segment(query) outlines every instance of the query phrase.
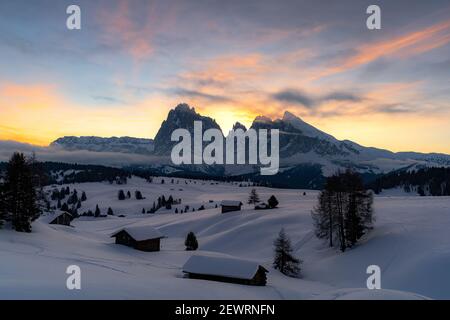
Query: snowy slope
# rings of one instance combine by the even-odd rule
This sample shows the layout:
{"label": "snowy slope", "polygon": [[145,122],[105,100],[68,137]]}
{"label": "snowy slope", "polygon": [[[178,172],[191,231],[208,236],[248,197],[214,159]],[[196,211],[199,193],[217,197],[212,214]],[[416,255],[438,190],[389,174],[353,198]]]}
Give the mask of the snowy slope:
{"label": "snowy slope", "polygon": [[[79,191],[86,191],[88,199],[80,210],[94,209],[97,202],[104,213],[107,207],[112,207],[116,216],[104,218],[80,218],[72,222],[74,227],[54,226],[35,221],[32,234],[22,234],[0,229],[0,298],[32,298],[83,299],[108,298],[119,299],[138,298],[165,299],[362,299],[393,299],[450,298],[450,208],[450,198],[388,196],[375,198],[376,229],[357,247],[344,253],[328,248],[313,235],[310,212],[316,202],[317,191],[313,191],[289,190],[257,188],[262,201],[274,193],[280,201],[280,209],[256,211],[245,204],[243,211],[221,214],[215,204],[226,198],[245,202],[251,187],[239,187],[234,184],[179,180],[178,185],[167,180],[162,185],[159,177],[151,184],[134,177],[128,185],[113,185],[98,183],[69,185]],[[192,254],[227,254],[259,263],[269,270],[267,287],[255,287],[183,278],[182,267]],[[115,230],[134,226],[152,226],[168,237],[162,239],[162,252],[140,252],[114,243],[110,236]],[[296,253],[304,262],[302,279],[288,278],[272,268],[272,242],[282,226],[287,230]],[[156,197],[163,194],[183,199],[179,209],[187,205],[197,208],[203,204],[207,210],[178,214],[162,209],[156,214],[141,214],[142,207],[150,206]],[[382,291],[375,292],[365,289],[367,265],[378,264],[382,271]],[[67,265],[78,264],[82,271],[82,291],[68,291],[65,286]],[[139,189],[147,199],[118,201],[116,196],[119,189],[130,190]],[[184,251],[184,238],[189,231],[195,232],[200,246],[197,252]]]}

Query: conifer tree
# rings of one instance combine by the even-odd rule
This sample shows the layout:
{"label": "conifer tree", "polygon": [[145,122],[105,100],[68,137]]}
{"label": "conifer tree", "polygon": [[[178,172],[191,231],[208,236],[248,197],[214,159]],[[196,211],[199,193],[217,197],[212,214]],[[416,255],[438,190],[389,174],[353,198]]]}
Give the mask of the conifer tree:
{"label": "conifer tree", "polygon": [[277,207],[279,203],[275,196],[273,194],[268,200],[268,204],[269,208],[275,208]]}
{"label": "conifer tree", "polygon": [[142,200],[143,198],[142,193],[138,190],[136,190],[135,193],[135,198],[138,200]]}
{"label": "conifer tree", "polygon": [[193,251],[198,249],[198,242],[196,237],[194,233],[193,232],[189,232],[186,237],[185,242],[186,250],[189,251]]}
{"label": "conifer tree", "polygon": [[66,193],[66,189],[65,188],[61,188],[60,193],[59,191],[60,198],[61,200],[65,198]]}
{"label": "conifer tree", "polygon": [[275,255],[273,265],[274,268],[277,269],[282,273],[288,276],[295,277],[300,277],[300,267],[301,261],[293,256],[293,251],[291,245],[290,240],[282,228],[279,233],[278,238],[274,241],[275,251]]}
{"label": "conifer tree", "polygon": [[158,197],[157,201],[157,205],[156,209],[157,211],[160,207],[161,209],[162,204],[162,200],[161,197]]}
{"label": "conifer tree", "polygon": [[24,155],[20,153],[14,153],[8,163],[6,172],[5,181],[1,193],[2,193],[0,206],[2,211],[1,215],[10,219],[15,230],[21,232],[31,232],[31,222],[38,217],[41,212],[37,197],[37,193],[32,162],[26,159]]}
{"label": "conifer tree", "polygon": [[101,214],[101,212],[98,205],[97,203],[94,215],[96,218],[100,216]]}
{"label": "conifer tree", "polygon": [[61,207],[61,211],[65,211],[68,212],[69,210],[68,204],[67,203],[63,203]]}
{"label": "conifer tree", "polygon": [[125,200],[125,194],[123,190],[119,190],[118,195],[118,200]]}
{"label": "conifer tree", "polygon": [[248,202],[248,204],[255,204],[261,201],[260,200],[260,199],[258,194],[256,190],[257,189],[252,189],[249,195]]}

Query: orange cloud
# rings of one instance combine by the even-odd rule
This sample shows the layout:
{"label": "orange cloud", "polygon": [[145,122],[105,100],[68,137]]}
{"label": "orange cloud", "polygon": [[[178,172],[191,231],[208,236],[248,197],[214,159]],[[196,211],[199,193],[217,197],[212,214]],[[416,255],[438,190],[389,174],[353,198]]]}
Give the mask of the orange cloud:
{"label": "orange cloud", "polygon": [[354,68],[374,61],[383,56],[396,55],[403,57],[426,52],[448,44],[450,41],[450,20],[435,24],[427,28],[404,35],[383,41],[361,46],[357,49],[357,53],[349,58],[339,62],[339,65],[329,68],[318,74],[316,78],[320,78],[349,70]]}
{"label": "orange cloud", "polygon": [[[15,84],[7,84],[2,86],[0,90],[0,97],[5,100],[5,106],[3,106],[2,110],[11,109],[19,109],[23,110],[38,109],[42,110],[50,105],[58,102],[58,98],[51,94],[52,87],[48,85],[39,85],[23,86]],[[6,100],[8,101],[6,104]]]}
{"label": "orange cloud", "polygon": [[136,59],[142,59],[149,56],[153,53],[153,48],[151,44],[152,32],[149,23],[141,28],[135,25],[135,23],[130,15],[130,3],[127,1],[119,1],[115,10],[112,9],[101,11],[100,18],[105,29],[105,31],[102,35],[102,40],[110,44],[118,44],[124,47],[125,51],[132,55]]}
{"label": "orange cloud", "polygon": [[[138,61],[148,58],[154,54],[155,48],[153,41],[154,37],[161,32],[171,30],[175,22],[177,14],[177,8],[173,3],[169,3],[163,8],[157,7],[161,4],[154,2],[149,2],[137,10],[133,7],[134,2],[127,0],[120,0],[115,7],[103,8],[100,10],[99,17],[103,31],[100,36],[101,41],[114,47],[120,47]],[[145,19],[139,15],[145,12]]]}
{"label": "orange cloud", "polygon": [[203,85],[204,86],[217,84],[221,86],[227,83],[230,83],[238,79],[242,80],[244,76],[246,78],[252,75],[256,75],[268,69],[263,63],[263,56],[257,52],[252,54],[242,55],[226,55],[213,58],[204,63],[197,66],[197,70],[185,72],[180,75],[180,79],[185,79],[192,80]]}

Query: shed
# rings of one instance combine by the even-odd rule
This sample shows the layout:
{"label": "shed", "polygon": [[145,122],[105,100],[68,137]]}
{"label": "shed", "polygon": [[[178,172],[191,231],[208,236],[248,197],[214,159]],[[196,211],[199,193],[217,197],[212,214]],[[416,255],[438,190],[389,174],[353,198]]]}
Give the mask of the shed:
{"label": "shed", "polygon": [[73,217],[71,214],[65,211],[61,211],[56,213],[52,214],[45,215],[40,218],[40,220],[49,224],[54,224],[70,226],[70,222],[72,221]]}
{"label": "shed", "polygon": [[218,256],[193,255],[189,258],[182,268],[183,272],[191,279],[199,279],[224,282],[248,285],[262,286],[266,285],[267,278],[265,274],[269,271],[256,262],[233,257],[225,256],[216,257]]}
{"label": "shed", "polygon": [[131,247],[138,250],[150,252],[155,251],[160,251],[160,239],[164,237],[158,230],[152,227],[148,226],[138,226],[134,227],[127,227],[120,230],[110,236],[115,238],[115,243],[125,245]]}
{"label": "shed", "polygon": [[223,213],[235,211],[239,211],[241,210],[242,202],[233,200],[223,200],[221,203],[221,213]]}

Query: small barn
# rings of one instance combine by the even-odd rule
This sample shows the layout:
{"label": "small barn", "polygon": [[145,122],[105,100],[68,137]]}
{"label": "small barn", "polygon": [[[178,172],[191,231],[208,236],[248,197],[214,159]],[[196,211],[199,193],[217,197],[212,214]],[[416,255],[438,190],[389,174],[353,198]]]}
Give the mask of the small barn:
{"label": "small barn", "polygon": [[125,245],[141,251],[151,252],[156,251],[160,251],[160,241],[164,236],[156,229],[152,227],[148,226],[139,226],[135,227],[127,227],[120,230],[110,236],[115,238],[115,243]]}
{"label": "small barn", "polygon": [[246,285],[265,286],[267,281],[266,273],[269,271],[259,264],[255,262],[227,256],[219,257],[214,256],[194,255],[189,258],[182,268],[183,272],[191,279],[199,279],[224,282],[240,284]]}
{"label": "small barn", "polygon": [[53,224],[70,226],[70,222],[71,222],[73,218],[71,214],[65,211],[61,211],[53,214],[49,214],[41,217],[40,220],[49,224]]}
{"label": "small barn", "polygon": [[241,203],[243,202],[232,200],[223,200],[221,203],[221,213],[223,213],[235,211],[240,211],[243,204]]}

